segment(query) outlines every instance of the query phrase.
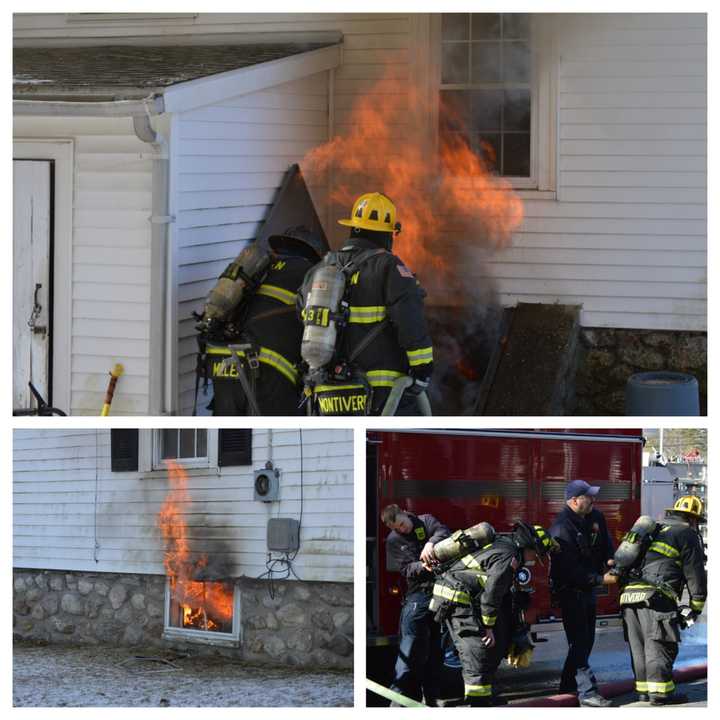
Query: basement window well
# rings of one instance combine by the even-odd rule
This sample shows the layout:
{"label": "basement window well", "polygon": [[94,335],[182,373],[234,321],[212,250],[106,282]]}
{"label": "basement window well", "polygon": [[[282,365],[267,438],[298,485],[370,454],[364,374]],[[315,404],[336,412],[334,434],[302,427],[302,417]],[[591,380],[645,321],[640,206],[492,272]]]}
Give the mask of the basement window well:
{"label": "basement window well", "polygon": [[240,595],[238,585],[232,581],[191,581],[167,577],[165,589],[165,617],[163,639],[207,644],[228,647],[239,647],[241,639],[240,604]]}

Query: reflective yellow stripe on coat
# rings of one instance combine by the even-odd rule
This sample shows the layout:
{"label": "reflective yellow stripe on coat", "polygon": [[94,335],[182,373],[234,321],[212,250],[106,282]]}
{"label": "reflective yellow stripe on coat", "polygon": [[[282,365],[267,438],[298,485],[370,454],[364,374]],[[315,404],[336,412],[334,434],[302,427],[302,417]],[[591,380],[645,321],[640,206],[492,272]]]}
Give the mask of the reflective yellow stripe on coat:
{"label": "reflective yellow stripe on coat", "polygon": [[486,685],[465,685],[465,697],[487,697],[492,695],[492,687],[491,683]]}
{"label": "reflective yellow stripe on coat", "polygon": [[268,284],[263,284],[257,289],[257,294],[273,298],[284,304],[290,305],[294,305],[296,301],[296,294],[283,288]]}
{"label": "reflective yellow stripe on coat", "polygon": [[433,361],[433,349],[431,345],[430,347],[422,348],[406,352],[408,359],[409,365],[413,367],[434,362]]}
{"label": "reflective yellow stripe on coat", "polygon": [[[274,368],[289,380],[294,386],[298,381],[298,373],[294,365],[287,360],[284,356],[270,349],[261,346],[258,350],[258,360]],[[206,351],[208,355],[216,355],[230,357],[233,353],[228,347],[220,346],[209,346]],[[242,351],[237,352],[238,357],[244,358],[246,352]]]}
{"label": "reflective yellow stripe on coat", "polygon": [[349,306],[348,323],[365,324],[380,322],[386,318],[386,306]]}

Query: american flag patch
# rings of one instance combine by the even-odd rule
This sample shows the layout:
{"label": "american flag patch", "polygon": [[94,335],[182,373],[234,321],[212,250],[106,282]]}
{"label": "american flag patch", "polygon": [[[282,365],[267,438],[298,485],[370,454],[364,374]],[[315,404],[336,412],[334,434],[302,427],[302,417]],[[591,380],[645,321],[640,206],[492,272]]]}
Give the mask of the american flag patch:
{"label": "american flag patch", "polygon": [[411,270],[409,269],[405,266],[401,264],[397,264],[397,269],[398,271],[402,277],[413,278],[414,276]]}

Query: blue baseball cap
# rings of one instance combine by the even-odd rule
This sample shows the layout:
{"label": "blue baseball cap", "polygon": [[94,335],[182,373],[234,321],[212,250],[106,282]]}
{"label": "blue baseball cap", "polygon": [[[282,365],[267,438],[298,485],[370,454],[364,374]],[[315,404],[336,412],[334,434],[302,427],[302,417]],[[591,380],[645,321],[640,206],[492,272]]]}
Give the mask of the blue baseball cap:
{"label": "blue baseball cap", "polygon": [[598,486],[592,486],[582,480],[577,479],[572,481],[566,486],[565,493],[565,497],[566,501],[572,498],[586,495],[593,496],[597,495],[601,488]]}

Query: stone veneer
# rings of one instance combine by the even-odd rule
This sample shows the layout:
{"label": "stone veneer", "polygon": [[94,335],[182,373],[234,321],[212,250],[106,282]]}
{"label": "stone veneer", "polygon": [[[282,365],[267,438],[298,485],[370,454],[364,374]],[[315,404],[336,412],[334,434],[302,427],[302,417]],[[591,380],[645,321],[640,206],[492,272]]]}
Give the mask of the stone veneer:
{"label": "stone veneer", "polygon": [[271,599],[268,582],[240,577],[241,601],[242,641],[240,648],[222,648],[196,643],[163,639],[165,577],[154,575],[72,572],[14,569],[14,638],[54,643],[99,645],[108,644],[135,647],[188,651],[198,655],[211,654],[243,659],[254,663],[313,668],[351,669],[353,665],[353,587],[351,583],[275,581]]}
{"label": "stone veneer", "polygon": [[625,386],[630,375],[639,372],[664,370],[687,373],[696,377],[699,383],[701,416],[707,414],[707,338],[705,333],[696,332],[610,329],[601,328],[584,328],[581,332],[581,343],[582,347],[575,383],[576,404],[572,415],[624,415]]}

